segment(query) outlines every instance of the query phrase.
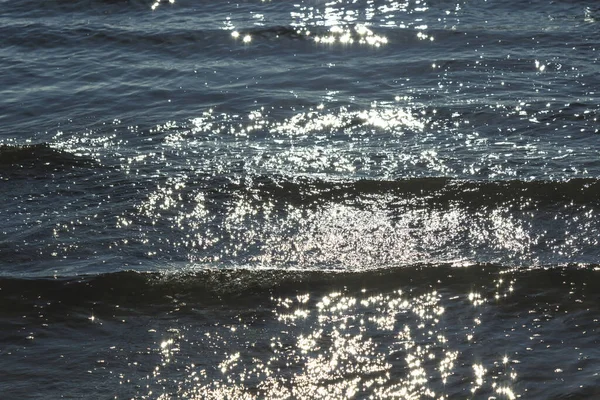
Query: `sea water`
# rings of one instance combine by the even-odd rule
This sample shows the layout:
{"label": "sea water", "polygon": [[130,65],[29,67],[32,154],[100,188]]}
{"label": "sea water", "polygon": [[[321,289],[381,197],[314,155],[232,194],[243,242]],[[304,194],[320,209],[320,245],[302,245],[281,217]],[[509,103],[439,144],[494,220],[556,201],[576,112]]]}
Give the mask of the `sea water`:
{"label": "sea water", "polygon": [[0,10],[0,398],[13,399],[592,399],[600,396],[600,218],[600,61],[600,8],[595,1],[337,0],[260,1],[124,0],[2,0]]}

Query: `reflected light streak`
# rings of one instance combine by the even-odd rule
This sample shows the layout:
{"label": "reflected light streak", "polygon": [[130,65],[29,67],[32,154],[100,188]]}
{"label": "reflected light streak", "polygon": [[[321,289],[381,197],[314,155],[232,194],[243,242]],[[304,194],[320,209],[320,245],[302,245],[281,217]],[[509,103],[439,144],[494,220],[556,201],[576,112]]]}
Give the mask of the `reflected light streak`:
{"label": "reflected light streak", "polygon": [[316,43],[329,44],[339,43],[344,44],[352,44],[354,43],[365,44],[376,47],[379,47],[388,43],[388,39],[384,36],[375,34],[364,25],[357,25],[353,28],[347,28],[339,26],[333,26],[329,29],[329,33],[327,35],[315,36],[313,39]]}
{"label": "reflected light streak", "polygon": [[[168,335],[157,341],[154,353],[160,356],[159,362],[151,365],[152,372],[147,378],[148,397],[154,398],[219,399],[223,398],[250,399],[279,399],[283,398],[314,399],[370,398],[381,399],[443,399],[459,397],[469,390],[474,395],[494,394],[510,400],[521,396],[511,387],[517,376],[508,354],[495,360],[483,360],[480,354],[470,356],[469,350],[461,354],[464,344],[451,328],[454,315],[446,316],[446,309],[462,307],[464,321],[479,319],[478,311],[463,304],[464,297],[433,290],[417,293],[409,287],[379,293],[370,289],[333,291],[319,295],[301,293],[271,298],[272,310],[267,306],[263,317],[253,321],[244,312],[223,324],[199,325],[197,334],[181,334],[186,327],[167,330]],[[474,331],[484,329],[481,323],[463,327]],[[175,385],[170,384],[171,375],[179,378]],[[207,359],[198,358],[196,354],[206,354]]]}
{"label": "reflected light streak", "polygon": [[[156,10],[161,4],[164,0],[157,0],[151,5],[151,9],[153,10]],[[167,3],[174,4],[175,2],[175,0],[166,0],[169,2]]]}

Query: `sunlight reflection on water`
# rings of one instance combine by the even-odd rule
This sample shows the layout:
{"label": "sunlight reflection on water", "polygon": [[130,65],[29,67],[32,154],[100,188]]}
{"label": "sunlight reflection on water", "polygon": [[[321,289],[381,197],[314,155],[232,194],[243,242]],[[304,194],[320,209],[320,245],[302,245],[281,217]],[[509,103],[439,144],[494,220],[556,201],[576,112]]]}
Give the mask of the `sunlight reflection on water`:
{"label": "sunlight reflection on water", "polygon": [[[388,293],[372,293],[364,288],[360,293],[331,292],[316,299],[307,293],[291,297],[272,297],[272,320],[249,324],[239,322],[203,332],[203,338],[188,342],[184,334],[168,335],[160,344],[161,363],[155,369],[168,368],[180,347],[177,342],[185,343],[187,355],[193,354],[193,347],[214,349],[217,365],[204,361],[178,369],[184,374],[178,385],[177,396],[192,399],[223,399],[230,398],[253,399],[275,399],[292,398],[305,399],[390,398],[413,399],[446,399],[463,392],[458,387],[468,386],[470,395],[486,395],[501,399],[513,399],[521,396],[512,389],[518,372],[512,362],[509,366],[506,354],[497,360],[473,359],[460,351],[466,342],[473,342],[481,327],[481,310],[474,300],[481,297],[472,293],[465,296],[449,297],[434,290],[420,294],[398,290]],[[445,311],[446,306],[462,308],[460,323],[448,320]],[[157,397],[165,400],[175,393]],[[264,325],[277,324],[266,331]],[[154,378],[160,382],[159,373]],[[469,376],[463,375],[470,368]]]}

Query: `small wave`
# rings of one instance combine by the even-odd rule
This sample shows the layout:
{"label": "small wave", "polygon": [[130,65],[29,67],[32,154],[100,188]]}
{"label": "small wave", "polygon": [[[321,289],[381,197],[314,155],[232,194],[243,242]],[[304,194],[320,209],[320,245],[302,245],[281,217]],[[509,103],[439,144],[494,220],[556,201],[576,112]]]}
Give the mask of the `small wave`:
{"label": "small wave", "polygon": [[[485,181],[463,180],[446,177],[431,177],[390,180],[376,180],[364,179],[348,182],[335,182],[305,177],[292,178],[265,176],[258,176],[248,179],[243,185],[233,182],[223,187],[224,179],[214,179],[214,186],[219,192],[228,191],[242,193],[246,192],[253,197],[270,198],[275,200],[308,205],[313,204],[348,202],[355,200],[366,200],[374,196],[387,198],[394,203],[403,200],[410,201],[409,204],[435,206],[461,205],[467,208],[512,204],[528,207],[550,206],[559,203],[596,204],[600,203],[600,180],[592,178],[579,178],[561,181],[555,180],[511,180]],[[210,180],[207,185],[213,187]]]}
{"label": "small wave", "polygon": [[15,178],[23,176],[32,176],[38,174],[54,173],[77,168],[87,168],[97,166],[97,163],[92,159],[56,149],[45,143],[19,146],[7,145],[0,145],[0,174],[4,179]]}
{"label": "small wave", "polygon": [[[366,287],[376,287],[381,291],[394,290],[401,284],[428,287],[428,283],[437,282],[451,277],[456,281],[461,281],[460,276],[464,276],[464,281],[475,282],[489,279],[490,275],[522,271],[525,277],[539,272],[544,274],[554,270],[556,275],[573,274],[595,274],[599,265],[577,264],[514,268],[496,264],[482,264],[464,265],[458,263],[420,264],[404,268],[386,268],[357,272],[344,272],[321,270],[296,270],[241,268],[220,269],[216,268],[202,268],[194,271],[186,270],[175,272],[143,272],[127,271],[69,278],[39,278],[29,279],[5,277],[0,279],[0,299],[14,304],[16,308],[29,307],[36,303],[59,304],[64,307],[76,307],[94,304],[144,308],[159,305],[172,305],[174,300],[201,303],[235,304],[241,297],[247,301],[255,297],[262,300],[267,296],[286,296],[302,293],[341,290],[358,291]],[[540,283],[550,287],[556,283],[561,285],[562,281],[546,280]]]}

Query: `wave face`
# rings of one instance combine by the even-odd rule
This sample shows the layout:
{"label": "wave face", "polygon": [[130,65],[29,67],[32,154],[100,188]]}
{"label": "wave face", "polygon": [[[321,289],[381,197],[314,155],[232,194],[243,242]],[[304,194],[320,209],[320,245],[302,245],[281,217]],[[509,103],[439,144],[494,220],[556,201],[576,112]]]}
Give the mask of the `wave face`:
{"label": "wave face", "polygon": [[285,399],[597,398],[598,342],[600,196],[598,6],[590,1],[533,2],[352,0],[321,1],[57,0],[0,1],[0,343],[0,391],[6,398]]}
{"label": "wave face", "polygon": [[247,268],[339,270],[354,271],[399,267],[424,263],[501,264],[508,266],[559,265],[574,263],[594,264],[598,256],[597,233],[600,181],[589,178],[576,178],[565,181],[519,180],[482,181],[427,177],[396,180],[326,180],[316,177],[296,177],[257,175],[241,172],[219,177],[187,172],[172,176],[141,176],[125,170],[123,166],[107,167],[83,156],[76,156],[44,146],[3,149],[4,184],[9,190],[5,196],[17,212],[5,229],[11,230],[2,243],[3,276],[53,276],[57,262],[68,266],[71,274],[115,272],[125,269],[148,270],[176,270],[184,266],[235,266]]}

